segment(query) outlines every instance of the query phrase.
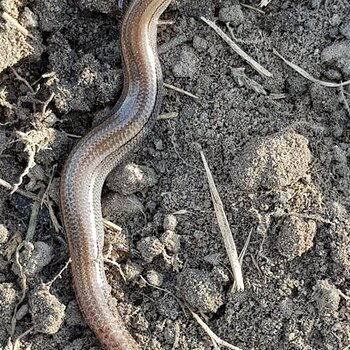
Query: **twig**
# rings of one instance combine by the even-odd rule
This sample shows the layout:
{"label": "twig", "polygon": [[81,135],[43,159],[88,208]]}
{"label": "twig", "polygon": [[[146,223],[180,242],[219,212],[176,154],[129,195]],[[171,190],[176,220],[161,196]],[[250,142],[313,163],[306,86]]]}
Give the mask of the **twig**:
{"label": "twig", "polygon": [[17,266],[19,270],[20,285],[22,294],[19,300],[15,306],[13,311],[13,315],[11,321],[11,328],[10,335],[13,336],[15,332],[17,319],[16,320],[16,316],[18,308],[21,304],[25,298],[27,290],[27,277],[23,270],[23,267],[20,261],[19,254],[20,248],[21,250],[23,246],[24,248],[25,241],[23,241],[17,246],[15,254],[15,263]]}
{"label": "twig", "polygon": [[114,261],[104,257],[103,260],[103,261],[116,267],[117,267],[118,270],[120,275],[124,281],[125,283],[127,280],[123,271],[119,263],[118,263]]}
{"label": "twig", "polygon": [[206,173],[210,191],[212,200],[214,207],[218,223],[223,239],[226,250],[231,266],[235,281],[237,285],[237,291],[244,291],[244,286],[242,274],[241,265],[239,261],[236,247],[230,227],[224,210],[223,205],[207,162],[203,152],[200,151],[201,156],[204,166]]}
{"label": "twig", "polygon": [[103,224],[106,228],[110,229],[115,232],[120,233],[122,231],[122,227],[121,227],[106,219],[103,219]]}
{"label": "twig", "polygon": [[11,70],[17,79],[18,80],[24,83],[28,88],[33,95],[35,94],[35,92],[32,86],[31,85],[25,78],[21,77],[13,67],[9,67],[12,69]]}
{"label": "twig", "polygon": [[[218,344],[226,347],[233,350],[241,350],[241,349],[232,345],[218,337],[201,319],[196,313],[195,313],[186,305],[187,309],[188,308],[192,315],[195,319],[209,336],[211,339],[215,347],[215,349],[219,349]],[[151,287],[164,292],[171,295],[178,302],[184,313],[186,316],[186,314],[183,303],[175,294],[168,290],[154,285],[150,283],[141,275],[140,274],[140,278],[143,282]]]}
{"label": "twig", "polygon": [[44,284],[46,285],[49,289],[55,281],[59,278],[62,277],[63,272],[66,270],[67,270],[68,267],[71,262],[71,258],[69,258],[69,259],[64,266],[52,280]]}
{"label": "twig", "polygon": [[52,206],[53,206],[52,201],[49,199],[45,199],[47,200],[44,200],[45,205],[49,211],[49,215],[55,230],[58,233],[62,231],[62,227],[59,223]]}
{"label": "twig", "polygon": [[[17,193],[31,199],[36,201],[40,201],[41,200],[38,196],[31,192],[19,189],[17,189]],[[2,179],[0,179],[0,186],[1,186],[11,191],[12,192],[14,188],[11,184]]]}
{"label": "twig", "polygon": [[309,80],[314,83],[319,84],[326,87],[333,88],[337,88],[342,86],[346,86],[350,84],[350,80],[347,81],[343,83],[335,83],[323,81],[317,79],[310,75],[310,74],[300,67],[284,58],[281,54],[279,54],[277,50],[273,49],[273,53],[281,59],[289,66],[305,78]]}
{"label": "twig", "polygon": [[47,100],[45,101],[44,101],[41,114],[42,118],[46,117],[45,116],[46,110],[48,106],[49,103],[51,102],[55,95],[55,93],[51,93],[51,94]]}
{"label": "twig", "polygon": [[51,187],[53,179],[57,166],[57,164],[54,164],[51,169],[51,172],[48,185],[47,186],[42,197],[41,206],[42,206],[44,202],[47,198],[48,197],[48,193]]}
{"label": "twig", "polygon": [[213,22],[203,17],[200,18],[215,31],[233,50],[250,64],[252,68],[253,68],[260,74],[265,77],[273,77],[272,73],[263,67],[245,52],[230,38]]}
{"label": "twig", "polygon": [[195,99],[199,99],[199,97],[187,91],[175,86],[171,85],[172,84],[163,83],[163,86],[169,89],[172,89],[173,90],[184,94]]}
{"label": "twig", "polygon": [[[10,333],[12,337],[15,331],[16,325],[16,316],[18,308],[25,298],[28,289],[27,282],[27,276],[23,269],[22,264],[20,260],[20,250],[27,245],[26,244],[32,240],[34,235],[37,221],[38,215],[41,205],[40,206],[41,200],[33,202],[32,206],[32,210],[30,219],[25,240],[18,245],[16,249],[15,256],[15,263],[19,270],[20,285],[22,290],[22,294],[19,301],[17,303],[14,308],[13,315],[11,321],[11,331]],[[39,199],[43,196],[44,192],[44,188],[41,188],[39,195]]]}
{"label": "twig", "polygon": [[172,112],[168,113],[160,114],[157,118],[157,120],[166,120],[173,119],[177,118],[177,117],[179,113],[177,112]]}
{"label": "twig", "polygon": [[198,323],[208,335],[211,339],[216,350],[220,349],[219,345],[220,346],[226,347],[233,350],[241,350],[241,348],[235,346],[223,340],[216,335],[208,326],[199,316],[199,315],[194,312],[190,309],[191,314]]}
{"label": "twig", "polygon": [[66,135],[66,136],[76,139],[81,139],[82,137],[82,136],[69,133],[65,133]]}
{"label": "twig", "polygon": [[13,345],[10,339],[9,342],[10,343],[12,344],[12,350],[18,350],[19,348],[19,341],[27,335],[31,333],[34,329],[34,326],[31,326],[28,330],[24,332],[20,335],[17,337],[13,343]]}

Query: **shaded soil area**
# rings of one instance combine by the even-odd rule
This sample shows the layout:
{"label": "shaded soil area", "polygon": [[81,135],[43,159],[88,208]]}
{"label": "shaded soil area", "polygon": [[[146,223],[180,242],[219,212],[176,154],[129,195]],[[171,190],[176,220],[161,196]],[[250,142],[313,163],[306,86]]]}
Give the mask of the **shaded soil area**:
{"label": "shaded soil area", "polygon": [[[339,83],[350,80],[350,1],[272,1],[264,7],[250,0],[240,4],[234,0],[176,0],[170,5],[164,17],[175,23],[160,27],[158,38],[159,52],[165,82],[192,93],[196,98],[166,87],[160,118],[147,141],[108,177],[102,197],[104,217],[122,229],[106,228],[105,256],[107,276],[127,327],[143,349],[214,349],[213,343],[188,310],[196,312],[213,332],[226,341],[244,350],[255,349],[346,350],[350,345],[350,131],[350,87]],[[63,350],[100,349],[100,345],[81,317],[74,295],[69,267],[65,268],[69,258],[58,205],[58,183],[63,164],[74,143],[105,117],[120,95],[123,78],[118,41],[120,16],[113,0],[0,0],[0,195],[0,349]],[[233,293],[230,266],[217,222],[199,150],[204,152],[218,188],[239,252],[251,234],[243,262],[244,293]],[[273,74],[270,78],[262,76],[235,53],[201,18],[211,19],[250,56]],[[273,53],[273,49],[318,80],[336,83],[339,87],[328,87],[303,77]],[[18,183],[18,190],[11,195],[11,189]]]}

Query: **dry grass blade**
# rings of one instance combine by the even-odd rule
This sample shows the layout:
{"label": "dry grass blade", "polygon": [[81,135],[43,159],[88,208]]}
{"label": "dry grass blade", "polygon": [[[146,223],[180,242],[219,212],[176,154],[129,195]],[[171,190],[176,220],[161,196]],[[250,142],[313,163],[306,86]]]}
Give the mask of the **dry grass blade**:
{"label": "dry grass blade", "polygon": [[106,219],[103,219],[103,223],[104,227],[105,227],[115,232],[120,233],[122,231],[122,227],[121,227]]}
{"label": "dry grass blade", "polygon": [[323,86],[333,88],[337,88],[348,85],[350,84],[350,80],[347,81],[343,83],[336,83],[328,82],[317,79],[312,76],[307,72],[300,67],[284,58],[281,54],[279,54],[277,50],[273,49],[273,53],[281,59],[289,66],[305,78],[309,80],[314,83],[319,84]]}
{"label": "dry grass blade", "polygon": [[231,39],[213,22],[203,17],[200,18],[215,31],[233,50],[251,65],[257,72],[263,76],[268,77],[272,77],[272,73],[263,67],[246,53]]}
{"label": "dry grass blade", "polygon": [[211,195],[219,227],[222,234],[225,246],[231,266],[237,288],[238,291],[244,291],[244,286],[241,267],[238,256],[236,246],[234,242],[232,233],[230,229],[229,224],[225,212],[223,208],[223,204],[218,193],[215,183],[203,152],[201,150],[200,152],[205,169],[209,185]]}
{"label": "dry grass blade", "polygon": [[241,3],[240,5],[243,7],[250,9],[264,15],[265,13],[264,11],[253,6],[246,4]]}
{"label": "dry grass blade", "polygon": [[169,89],[171,89],[175,91],[179,92],[188,96],[195,99],[199,99],[199,97],[187,91],[173,85],[165,83],[163,83],[163,86]]}
{"label": "dry grass blade", "polygon": [[[39,212],[41,207],[41,201],[34,201],[32,205],[32,210],[25,240],[28,242],[32,241],[34,237],[35,232],[38,219]],[[46,189],[42,188],[41,189],[38,196],[38,197],[42,199],[44,195]]]}
{"label": "dry grass blade", "polygon": [[213,343],[215,349],[219,350],[221,345],[222,346],[232,350],[241,350],[241,348],[235,346],[223,340],[216,335],[207,325],[199,316],[199,315],[190,310],[191,313],[194,318],[208,335],[211,339]]}

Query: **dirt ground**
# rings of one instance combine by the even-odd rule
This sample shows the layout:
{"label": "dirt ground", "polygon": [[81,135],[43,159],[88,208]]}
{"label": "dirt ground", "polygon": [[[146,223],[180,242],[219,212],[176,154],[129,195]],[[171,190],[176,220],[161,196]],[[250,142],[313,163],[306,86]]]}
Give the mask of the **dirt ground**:
{"label": "dirt ground", "polygon": [[[214,349],[211,339],[189,312],[191,307],[217,336],[243,350],[254,349],[350,350],[350,131],[350,88],[339,83],[350,80],[350,0],[272,1],[263,7],[249,0],[241,4],[234,0],[176,0],[170,6],[163,17],[175,23],[160,27],[158,39],[164,82],[190,92],[195,98],[166,87],[160,117],[152,133],[137,151],[107,179],[102,200],[105,218],[122,227],[121,234],[106,228],[107,275],[126,325],[143,349]],[[74,297],[69,267],[65,269],[69,258],[58,206],[58,183],[61,169],[73,144],[104,117],[117,100],[122,86],[122,71],[118,43],[118,26],[120,19],[114,0],[1,0],[0,41],[0,349],[63,350],[100,349],[99,343],[83,321]],[[233,293],[229,262],[218,226],[200,153],[202,148],[218,188],[239,252],[252,234],[243,261],[244,292]],[[270,77],[261,75],[235,52],[202,20],[201,16],[212,20],[251,57],[271,73]],[[336,87],[329,87],[303,77],[274,53],[273,49],[318,80],[333,83]],[[17,193],[9,194],[21,176],[22,180]],[[128,248],[123,254],[116,250],[121,244]]]}

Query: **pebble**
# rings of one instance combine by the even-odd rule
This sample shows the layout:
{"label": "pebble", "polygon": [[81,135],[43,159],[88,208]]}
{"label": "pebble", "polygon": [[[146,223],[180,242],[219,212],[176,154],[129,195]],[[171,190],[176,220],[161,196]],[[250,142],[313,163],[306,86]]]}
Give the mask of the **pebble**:
{"label": "pebble", "polygon": [[177,225],[177,219],[175,215],[169,214],[167,215],[165,215],[163,225],[163,227],[165,231],[169,230],[170,231],[174,231]]}
{"label": "pebble", "polygon": [[183,49],[180,53],[172,67],[172,70],[175,77],[182,78],[191,78],[195,76],[197,72],[199,61],[199,60],[195,54],[189,49]]}
{"label": "pebble", "polygon": [[185,300],[193,307],[198,309],[202,312],[206,312],[215,313],[224,302],[224,298],[222,289],[215,279],[211,277],[209,273],[205,271],[197,269],[185,268],[177,277],[177,285]]}
{"label": "pebble", "polygon": [[231,23],[236,26],[240,25],[244,20],[244,16],[240,5],[239,4],[235,4],[228,7],[224,7],[219,10],[219,20],[223,22],[227,22]]}
{"label": "pebble", "polygon": [[162,254],[164,250],[164,246],[159,240],[157,237],[151,236],[152,237],[147,237],[140,240],[137,244],[137,248],[140,252],[145,261],[150,263],[156,257]]}
{"label": "pebble", "polygon": [[342,72],[344,78],[350,78],[350,40],[345,40],[334,43],[324,49],[321,54],[321,61],[325,64],[332,68],[336,68]]}
{"label": "pebble", "polygon": [[148,270],[150,271],[147,271],[146,278],[148,282],[154,286],[161,287],[163,283],[164,279],[164,276],[160,273],[156,271],[152,270]]}
{"label": "pebble", "polygon": [[106,184],[108,188],[116,192],[126,195],[132,194],[137,192],[141,192],[150,187],[154,186],[158,181],[155,171],[150,167],[138,165],[133,163],[128,163],[124,167],[120,167],[113,171],[108,177],[106,181]]}
{"label": "pebble", "polygon": [[115,192],[111,192],[102,197],[102,207],[103,217],[117,224],[121,219],[126,219],[129,217],[138,215],[144,213],[144,207],[136,195],[129,195],[125,196]]}
{"label": "pebble", "polygon": [[172,253],[178,253],[180,250],[181,245],[180,242],[180,236],[177,234],[172,230],[166,230],[161,236],[161,240],[167,250]]}

